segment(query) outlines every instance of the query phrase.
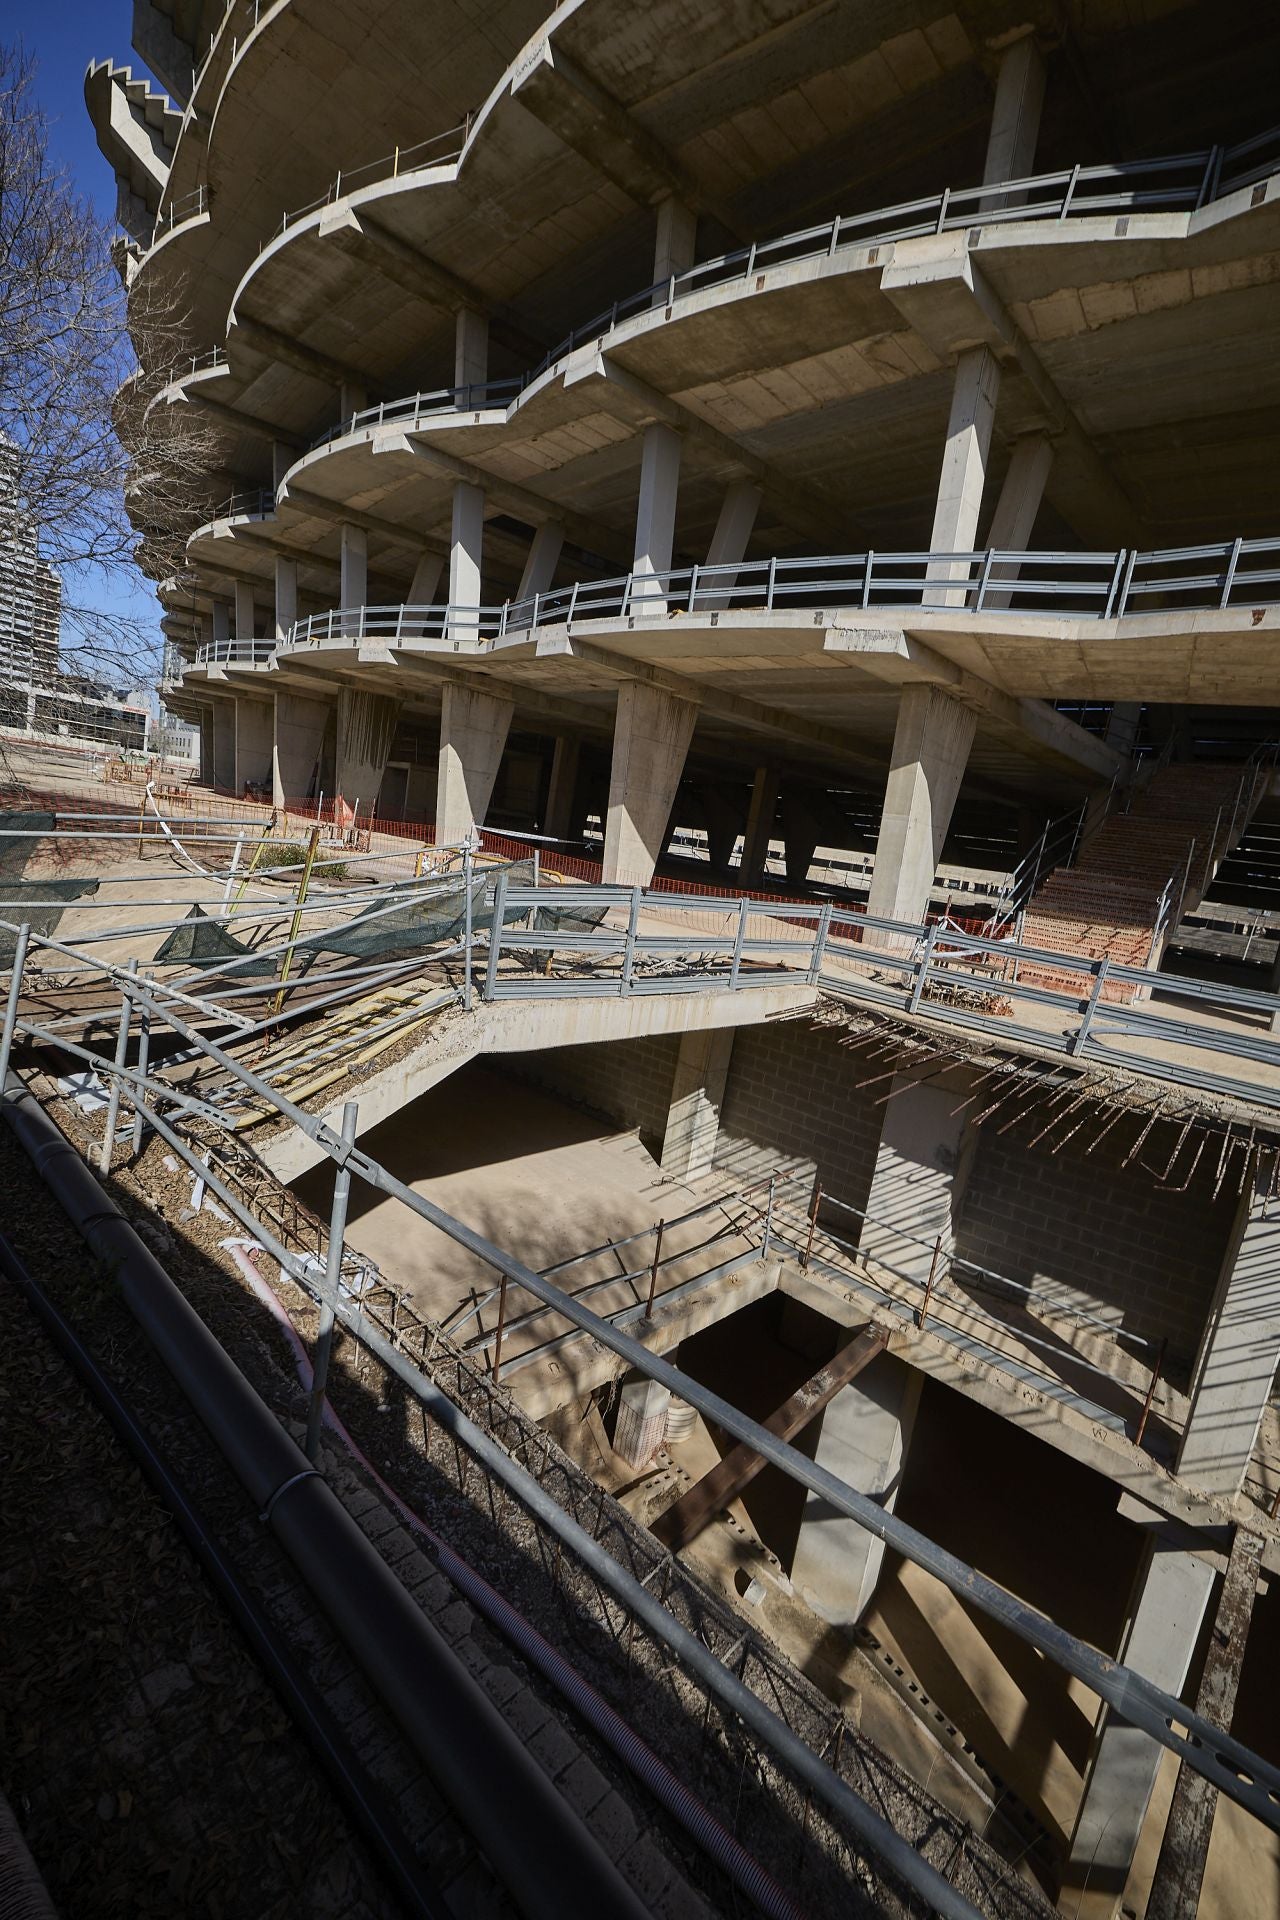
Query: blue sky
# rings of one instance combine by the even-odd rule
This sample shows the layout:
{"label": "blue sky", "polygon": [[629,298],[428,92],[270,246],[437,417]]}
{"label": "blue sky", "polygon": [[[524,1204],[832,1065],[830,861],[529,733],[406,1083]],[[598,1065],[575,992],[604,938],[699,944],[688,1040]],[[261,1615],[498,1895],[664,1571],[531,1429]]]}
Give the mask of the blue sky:
{"label": "blue sky", "polygon": [[[140,67],[129,46],[131,11],[129,0],[12,0],[6,0],[0,11],[0,34],[7,42],[20,41],[37,63],[36,83],[40,100],[50,122],[50,148],[57,161],[68,170],[80,191],[90,195],[102,217],[114,221],[115,185],[112,173],[98,151],[83,100],[83,77],[90,60],[107,56]],[[159,610],[148,582],[139,573],[132,584],[89,574],[66,582],[66,595],[77,603],[148,621],[159,644]]]}

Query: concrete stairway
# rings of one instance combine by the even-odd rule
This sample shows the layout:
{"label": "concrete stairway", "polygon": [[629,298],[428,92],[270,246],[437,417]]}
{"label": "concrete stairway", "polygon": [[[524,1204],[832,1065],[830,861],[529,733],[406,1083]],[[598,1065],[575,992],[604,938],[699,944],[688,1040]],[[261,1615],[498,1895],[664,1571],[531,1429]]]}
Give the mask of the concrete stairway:
{"label": "concrete stairway", "polygon": [[[1155,965],[1180,914],[1196,906],[1227,853],[1235,846],[1267,788],[1267,777],[1239,764],[1187,763],[1165,766],[1135,798],[1128,812],[1115,811],[1085,844],[1075,866],[1054,868],[1026,908],[1023,944],[1131,966]],[[1027,964],[1019,976],[1034,983],[1072,991],[1083,990],[1080,973]],[[1136,989],[1118,984],[1104,988],[1104,999],[1131,1000]]]}

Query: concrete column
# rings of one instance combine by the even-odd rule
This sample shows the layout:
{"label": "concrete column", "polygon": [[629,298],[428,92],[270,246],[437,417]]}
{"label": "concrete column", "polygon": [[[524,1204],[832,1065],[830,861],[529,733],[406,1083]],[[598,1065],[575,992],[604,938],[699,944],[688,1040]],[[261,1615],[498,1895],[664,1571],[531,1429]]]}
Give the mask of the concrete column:
{"label": "concrete column", "polygon": [[[762,497],[762,490],[752,482],[737,482],[727,489],[707,553],[706,564],[708,568],[735,569],[744,559]],[[696,610],[715,610],[727,604],[724,597],[736,585],[737,573],[731,570],[717,573],[696,596],[693,605]]]}
{"label": "concrete column", "polygon": [[901,1074],[894,1079],[887,1104],[858,1250],[892,1267],[924,1286],[927,1282],[938,1237],[942,1240],[941,1270],[950,1256],[976,1137],[972,1129],[966,1130],[965,1115],[953,1113],[960,1097],[953,1088],[923,1084]]}
{"label": "concrete column", "polygon": [[488,379],[489,323],[487,316],[475,310],[460,309],[456,315],[454,383],[456,388],[467,388],[474,385],[483,385]]}
{"label": "concrete column", "polygon": [[564,528],[560,522],[548,521],[536,528],[525,563],[515,597],[518,602],[550,590],[563,546]]}
{"label": "concrete column", "polygon": [[277,554],[274,565],[274,635],[277,643],[284,642],[298,618],[298,566],[296,561]]}
{"label": "concrete column", "polygon": [[443,692],[437,789],[436,840],[438,845],[457,845],[475,827],[483,824],[502,757],[515,703],[487,692],[447,683]]}
{"label": "concrete column", "polygon": [[248,641],[254,639],[255,621],[254,590],[251,583],[240,581],[235,583],[235,637],[237,641]]}
{"label": "concrete column", "polygon": [[274,739],[272,759],[273,804],[278,807],[309,798],[320,789],[319,770],[331,708],[324,700],[280,690],[274,696]]}
{"label": "concrete column", "polygon": [[726,793],[722,785],[709,783],[701,788],[704,823],[708,845],[709,866],[718,872],[728,874],[737,840],[744,824],[741,804],[733,793]]}
{"label": "concrete column", "polygon": [[340,575],[340,608],[345,611],[363,608],[367,604],[368,592],[367,569],[367,534],[365,529],[344,522],[341,531]]}
{"label": "concrete column", "polygon": [[681,1037],[661,1155],[662,1174],[680,1181],[694,1180],[711,1169],[734,1038],[733,1029],[691,1031]]}
{"label": "concrete column", "polygon": [[[989,549],[1003,551],[1024,551],[1030,547],[1034,527],[1053,459],[1053,444],[1045,433],[1022,436],[1016,442],[987,537]],[[1008,607],[1012,594],[992,590],[990,585],[984,597],[984,605],[991,608]],[[1020,570],[1015,562],[993,567],[991,580],[1016,580]]]}
{"label": "concrete column", "polygon": [[272,441],[272,480],[273,488],[278,491],[291,465],[300,457],[296,450],[282,441]]}
{"label": "concrete column", "polygon": [[339,697],[337,717],[336,791],[350,808],[358,806],[362,817],[366,819],[376,803],[402,704],[391,697],[344,687]]}
{"label": "concrete column", "polygon": [[368,391],[364,384],[352,381],[342,382],[339,388],[338,402],[340,423],[346,423],[356,413],[364,410],[368,404]]}
{"label": "concrete column", "polygon": [[[1104,1708],[1100,1715],[1060,1897],[1061,1908],[1082,1920],[1112,1920],[1118,1909],[1135,1855],[1164,1750],[1149,1736],[1123,1723]],[[1149,1549],[1136,1592],[1119,1659],[1171,1694],[1181,1695],[1213,1586],[1215,1572],[1207,1563],[1158,1535]]]}
{"label": "concrete column", "polygon": [[[896,1506],[903,1464],[921,1390],[921,1376],[898,1358],[882,1353],[831,1401],[823,1415],[813,1459],[853,1487],[874,1497],[888,1513]],[[884,1557],[884,1544],[849,1518],[833,1512],[819,1496],[808,1493],[791,1569],[791,1579],[805,1601],[823,1618],[843,1628],[857,1625],[873,1596]]]}
{"label": "concrete column", "polygon": [[442,554],[425,549],[418,558],[409,591],[408,604],[418,607],[427,607],[435,604],[444,565]]}
{"label": "concrete column", "polygon": [[639,1380],[625,1385],[620,1393],[613,1447],[618,1456],[638,1471],[647,1465],[664,1441],[671,1398],[669,1390],[650,1380]]}
{"label": "concrete column", "polygon": [[791,784],[782,796],[782,812],[785,878],[789,887],[801,888],[806,884],[822,831],[818,816],[801,789]]}
{"label": "concrete column", "polygon": [[235,790],[242,794],[246,783],[265,784],[273,778],[274,705],[272,700],[252,698],[240,695],[235,702]]}
{"label": "concrete column", "polygon": [[946,693],[925,685],[908,685],[902,692],[868,903],[870,916],[922,923],[975,730],[975,715]]}
{"label": "concrete column", "polygon": [[1267,1215],[1272,1170],[1269,1164],[1252,1176],[1242,1196],[1193,1376],[1190,1414],[1176,1465],[1178,1474],[1203,1491],[1230,1499],[1241,1488],[1280,1363],[1280,1221],[1274,1201]]}
{"label": "concrete column", "polygon": [[748,887],[758,886],[764,878],[775,821],[779,784],[777,772],[765,764],[755,770],[744,837],[741,871],[743,884]]}
{"label": "concrete column", "polygon": [[[1026,178],[1033,173],[1046,81],[1045,62],[1033,32],[1028,32],[1001,52],[994,107],[982,178],[983,184]],[[983,212],[1002,202],[983,200]]]}
{"label": "concrete column", "polygon": [[230,639],[230,610],[228,604],[222,601],[215,601],[212,606],[211,621],[211,643],[216,648]]}
{"label": "concrete column", "polygon": [[215,784],[215,738],[213,714],[211,709],[201,707],[199,714],[200,778],[203,784]]}
{"label": "concrete column", "polygon": [[[656,211],[657,215],[653,280],[657,284],[688,271],[695,262],[697,212],[673,195],[659,201]],[[664,296],[660,294],[654,298],[656,306],[664,303]]]}
{"label": "concrete column", "polygon": [[664,586],[650,583],[648,576],[667,574],[671,567],[682,442],[680,434],[668,426],[653,423],[644,432],[633,568],[636,577],[631,608],[653,615],[665,615],[667,602]]}
{"label": "concrete column", "polygon": [[669,823],[696,718],[696,705],[659,689],[629,680],[619,691],[612,755],[602,877],[605,883],[648,885],[666,843]]}
{"label": "concrete column", "polygon": [[1132,756],[1136,747],[1142,708],[1141,702],[1117,702],[1112,707],[1104,735],[1105,743],[1123,754]]}
{"label": "concrete column", "polygon": [[476,617],[468,611],[480,607],[485,496],[482,489],[470,483],[459,481],[454,485],[453,500],[448,603],[451,610],[449,621],[449,633],[452,638],[474,640],[477,633]]}
{"label": "concrete column", "polygon": [[580,741],[575,735],[559,735],[555,742],[543,832],[552,838],[560,841],[571,837],[574,824],[574,802],[580,762]]}
{"label": "concrete column", "polygon": [[[964,351],[957,360],[951,408],[930,543],[931,553],[970,553],[975,548],[990,441],[1000,383],[1000,366],[991,351],[984,346]],[[966,579],[969,571],[965,562],[939,562],[928,567],[928,580]],[[966,596],[964,591],[927,595],[927,604],[964,606]]]}
{"label": "concrete column", "polygon": [[219,789],[228,792],[235,792],[236,765],[235,702],[229,699],[219,699],[213,705],[213,781]]}

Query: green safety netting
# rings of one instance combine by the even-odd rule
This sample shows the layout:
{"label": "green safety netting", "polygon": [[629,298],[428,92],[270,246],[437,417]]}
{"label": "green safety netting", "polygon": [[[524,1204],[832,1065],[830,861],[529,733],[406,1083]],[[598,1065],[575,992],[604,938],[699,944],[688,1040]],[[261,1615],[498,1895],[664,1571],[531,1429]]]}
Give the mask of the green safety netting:
{"label": "green safety netting", "polygon": [[66,905],[96,893],[100,884],[97,878],[58,879],[42,878],[23,879],[26,866],[40,842],[26,836],[36,834],[53,836],[55,822],[51,812],[0,812],[0,921],[10,925],[0,925],[0,963],[13,957],[17,933],[9,929],[27,922],[33,933],[50,938],[56,931]]}

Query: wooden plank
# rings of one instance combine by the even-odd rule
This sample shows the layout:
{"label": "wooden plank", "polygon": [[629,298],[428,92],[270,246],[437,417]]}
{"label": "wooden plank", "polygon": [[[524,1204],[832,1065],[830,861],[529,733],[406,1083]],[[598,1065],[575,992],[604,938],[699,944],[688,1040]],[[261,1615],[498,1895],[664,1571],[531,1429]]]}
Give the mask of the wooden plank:
{"label": "wooden plank", "polygon": [[[691,1542],[761,1471],[766,1463],[756,1450],[741,1442],[650,1525],[653,1533],[675,1552]],[[779,1409],[761,1424],[776,1437],[788,1441],[810,1424],[838,1392],[872,1361],[887,1345],[887,1332],[869,1325],[847,1344],[824,1368],[795,1392]]]}
{"label": "wooden plank", "polygon": [[[1147,1920],[1196,1920],[1219,1790],[1183,1760],[1180,1767],[1146,1911]],[[1230,1729],[1264,1549],[1263,1539],[1237,1526],[1196,1702],[1197,1712],[1225,1731]]]}

